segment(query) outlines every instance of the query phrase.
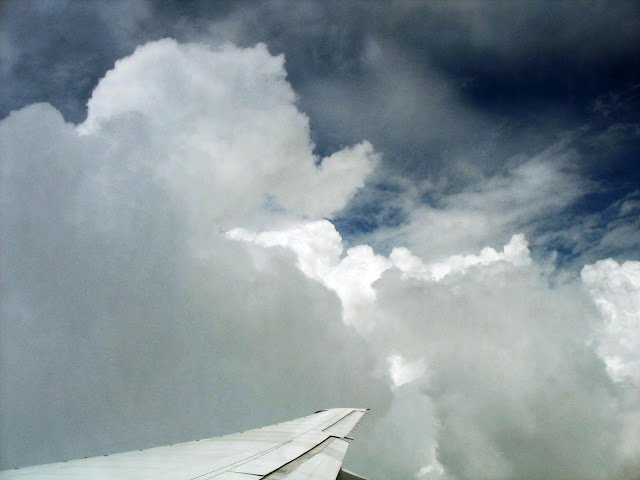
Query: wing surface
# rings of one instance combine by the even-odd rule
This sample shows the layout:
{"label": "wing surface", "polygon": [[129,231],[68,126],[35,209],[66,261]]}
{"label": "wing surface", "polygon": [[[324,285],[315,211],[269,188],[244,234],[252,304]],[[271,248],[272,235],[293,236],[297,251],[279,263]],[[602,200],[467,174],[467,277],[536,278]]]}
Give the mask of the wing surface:
{"label": "wing surface", "polygon": [[0,480],[86,480],[261,480],[335,480],[339,472],[348,447],[345,437],[357,424],[366,412],[365,409],[338,408],[321,411],[312,415],[287,422],[234,434],[197,441],[142,450],[10,470],[0,471]]}

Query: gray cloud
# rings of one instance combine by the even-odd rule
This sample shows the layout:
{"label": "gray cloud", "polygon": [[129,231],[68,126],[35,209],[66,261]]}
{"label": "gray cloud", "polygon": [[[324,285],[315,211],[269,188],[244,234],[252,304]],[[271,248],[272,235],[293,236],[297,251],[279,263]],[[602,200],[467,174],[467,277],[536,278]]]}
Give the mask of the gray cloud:
{"label": "gray cloud", "polygon": [[[389,396],[385,376],[373,376],[377,362],[361,339],[342,323],[339,300],[321,285],[305,277],[281,253],[253,253],[207,229],[231,218],[246,192],[212,188],[208,176],[193,174],[206,165],[223,169],[198,149],[199,137],[184,137],[178,128],[162,128],[162,99],[157,96],[153,114],[143,109],[118,115],[83,135],[48,104],[33,105],[6,118],[0,128],[2,150],[3,282],[0,384],[2,388],[0,462],[4,468],[215,435],[273,422],[335,404],[371,405],[383,413]],[[178,139],[185,168],[167,176],[158,173],[168,159],[167,145]],[[257,49],[253,60],[240,50],[228,52],[226,74],[237,62],[276,59]],[[295,163],[305,158],[306,128],[294,129],[289,138],[298,139],[302,150],[290,158]],[[345,150],[332,161],[348,175],[350,162],[360,154]],[[240,165],[253,160],[232,143],[226,154],[235,155]],[[247,102],[243,95],[233,96],[233,80],[225,88],[227,101]],[[260,196],[245,201],[245,210],[261,210]],[[263,154],[262,162],[283,161]],[[309,154],[311,181],[314,177],[313,158]],[[322,179],[313,184],[321,195]],[[276,71],[272,79],[286,85]]]}
{"label": "gray cloud", "polygon": [[[340,238],[331,223],[323,221],[285,230],[255,234],[237,229],[228,236],[267,247],[285,247],[295,252],[300,270],[336,291],[342,302],[345,320],[354,325],[380,356],[389,360],[390,372],[396,386],[390,411],[367,429],[369,448],[359,448],[360,460],[398,479],[411,475],[432,478],[635,478],[629,475],[639,464],[636,434],[639,428],[635,349],[637,322],[638,262],[617,263],[610,259],[583,268],[583,282],[553,282],[547,267],[531,260],[524,235],[514,236],[501,253],[487,247],[477,255],[456,255],[428,265],[405,249],[394,249],[388,261],[363,245],[351,248],[341,257]],[[376,459],[369,449],[386,449],[390,456]],[[501,197],[501,189],[491,188],[484,193],[489,203],[496,193]]]}
{"label": "gray cloud", "polygon": [[637,455],[625,458],[624,410],[617,407],[626,397],[625,390],[618,390],[606,374],[603,362],[588,342],[597,317],[584,295],[574,288],[551,289],[532,267],[512,267],[500,262],[487,267],[471,267],[465,274],[448,276],[439,282],[404,281],[397,272],[389,271],[375,284],[378,300],[373,328],[380,328],[381,343],[396,348],[409,358],[424,358],[429,372],[426,384],[418,395],[426,395],[433,403],[434,423],[437,427],[437,459],[451,478],[611,478],[624,473],[624,464],[637,465]]}
{"label": "gray cloud", "polygon": [[0,61],[2,65],[3,90],[0,96],[0,111],[3,117],[11,111],[32,103],[46,101],[58,108],[69,121],[81,121],[86,114],[85,103],[98,81],[115,60],[131,52],[138,43],[145,40],[144,28],[139,29],[149,18],[148,4],[141,2],[118,1],[102,4],[65,0],[53,3],[44,1],[26,2],[8,1],[1,6],[0,33],[2,44],[0,51]]}

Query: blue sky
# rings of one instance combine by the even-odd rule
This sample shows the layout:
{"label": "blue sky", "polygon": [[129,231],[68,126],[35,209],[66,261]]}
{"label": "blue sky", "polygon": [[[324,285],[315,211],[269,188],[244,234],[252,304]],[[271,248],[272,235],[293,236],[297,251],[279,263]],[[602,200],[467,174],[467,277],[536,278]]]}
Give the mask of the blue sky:
{"label": "blue sky", "polygon": [[[186,2],[5,1],[0,7],[0,134],[2,157],[3,275],[0,466],[6,468],[221,434],[348,403],[374,407],[362,444],[352,446],[353,465],[372,478],[632,478],[640,464],[639,407],[640,289],[640,11],[635,2]],[[310,383],[308,370],[320,371]]]}

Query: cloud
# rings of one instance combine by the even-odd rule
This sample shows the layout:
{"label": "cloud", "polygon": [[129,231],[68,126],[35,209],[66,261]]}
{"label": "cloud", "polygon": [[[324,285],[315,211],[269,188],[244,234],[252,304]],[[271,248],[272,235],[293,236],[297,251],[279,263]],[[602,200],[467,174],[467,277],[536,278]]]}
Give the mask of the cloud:
{"label": "cloud", "polygon": [[[378,304],[369,313],[374,343],[402,353],[408,360],[423,359],[427,369],[421,394],[427,396],[433,404],[437,461],[443,467],[446,478],[604,478],[620,474],[625,466],[637,461],[637,451],[627,458],[625,409],[617,407],[627,395],[616,391],[597,352],[589,346],[593,329],[599,321],[579,287],[552,288],[534,266],[515,266],[503,260],[489,264],[477,264],[459,273],[449,274],[438,281],[403,277],[400,271],[389,270],[374,284]],[[638,424],[635,420],[632,429],[637,432]]]}
{"label": "cloud", "polygon": [[[343,306],[345,322],[350,323],[356,319],[358,308],[375,302],[376,296],[373,285],[385,271],[394,266],[400,270],[405,277],[439,281],[448,274],[463,272],[473,265],[485,265],[499,261],[505,261],[519,267],[531,264],[526,240],[522,234],[515,235],[500,253],[489,247],[483,249],[479,255],[454,255],[428,265],[406,248],[400,247],[394,249],[388,259],[375,253],[369,245],[360,245],[349,248],[343,256],[342,238],[331,222],[324,220],[292,226],[284,230],[254,233],[242,228],[231,229],[224,235],[229,239],[256,244],[265,247],[285,247],[296,255],[298,268],[309,277],[319,281],[338,294]],[[392,364],[399,368],[402,363],[401,359],[392,360]]]}
{"label": "cloud", "polygon": [[554,246],[544,235],[548,232],[561,232],[569,229],[573,218],[570,208],[586,196],[597,189],[595,183],[583,177],[575,168],[574,163],[579,156],[572,147],[569,139],[562,139],[532,156],[522,155],[515,157],[493,174],[483,175],[468,184],[460,184],[450,192],[445,188],[426,182],[421,186],[410,188],[402,192],[406,199],[401,205],[404,221],[399,225],[379,229],[360,238],[379,248],[390,250],[400,245],[404,245],[417,255],[430,262],[465,251],[480,249],[488,243],[506,242],[516,232],[521,232],[533,239],[542,250],[552,251]]}
{"label": "cloud", "polygon": [[513,236],[501,253],[490,247],[484,248],[479,255],[455,255],[448,258],[443,261],[427,265],[419,258],[412,254],[409,249],[402,247],[395,248],[390,255],[390,260],[408,277],[421,279],[440,280],[448,274],[462,272],[475,265],[486,265],[498,261],[505,261],[517,266],[525,266],[531,263],[529,255],[528,243],[522,233]]}
{"label": "cloud", "polygon": [[[368,137],[384,155],[381,165],[335,222],[349,246],[364,242],[387,254],[397,245],[405,245],[427,260],[507,242],[514,232],[524,232],[534,246],[548,254],[557,249],[561,263],[581,253],[577,244],[560,240],[560,235],[575,226],[575,234],[599,236],[583,228],[585,213],[608,202],[593,201],[591,196],[611,187],[594,183],[594,177],[610,166],[621,169],[620,181],[628,181],[630,170],[624,166],[635,149],[628,145],[635,123],[631,117],[622,129],[609,124],[594,128],[591,112],[594,98],[601,96],[600,105],[606,104],[606,92],[628,89],[634,77],[629,68],[638,31],[631,3],[605,12],[591,5],[543,7],[534,6],[402,5],[380,9],[362,5],[332,6],[310,2],[291,7],[280,4],[235,10],[211,27],[211,36],[243,42],[267,41],[273,51],[286,51],[288,70],[299,96],[299,105],[313,120],[315,140],[322,149]],[[602,152],[603,134],[608,142],[617,144],[621,159]],[[576,260],[577,269],[607,255],[606,251],[595,257]],[[586,70],[619,72],[614,75],[585,75],[585,65],[593,66]],[[631,240],[620,258],[636,254]],[[618,233],[629,239],[636,225]],[[559,24],[574,26],[560,33]],[[593,38],[609,39],[592,46]]]}
{"label": "cloud", "polygon": [[[309,120],[295,106],[295,94],[285,79],[284,56],[271,56],[264,45],[241,49],[230,45],[214,50],[196,44],[180,45],[172,40],[166,39],[138,48],[131,57],[120,60],[95,89],[88,103],[88,117],[78,128],[81,133],[95,133],[123,115],[140,114],[149,124],[157,150],[155,159],[157,173],[187,205],[197,225],[221,225],[230,217],[236,222],[253,213],[269,199],[279,207],[298,215],[318,217],[331,215],[340,209],[364,183],[364,179],[373,169],[377,157],[368,141],[340,150],[325,158],[314,156],[309,130]],[[196,185],[192,180],[194,175],[202,178]]]}
{"label": "cloud", "polygon": [[[254,4],[241,2],[208,4],[204,2],[150,2],[133,6],[125,2],[86,5],[73,3],[12,2],[6,4],[2,42],[8,74],[3,91],[5,113],[33,101],[49,100],[68,120],[81,121],[85,115],[84,106],[98,80],[117,58],[131,53],[136,45],[165,36],[223,44],[230,40],[247,47],[265,41],[271,52],[286,53],[288,78],[297,92],[296,106],[311,118],[318,155],[327,157],[345,145],[368,139],[385,155],[377,170],[336,224],[348,243],[368,243],[385,252],[408,242],[360,237],[362,233],[411,221],[418,206],[426,207],[425,217],[442,194],[456,193],[473,183],[495,176],[509,175],[515,156],[533,157],[554,141],[559,131],[579,129],[594,119],[584,114],[590,111],[604,118],[632,99],[634,49],[638,35],[637,7],[629,2],[610,10],[591,5],[523,6],[395,5],[380,9],[366,4],[326,5],[316,2]],[[571,160],[584,176],[627,160],[635,147],[617,139],[632,135],[634,110],[628,102],[620,125],[601,125],[585,137],[580,153]],[[536,247],[543,237],[516,225],[487,240],[472,238],[473,243],[461,244],[444,255],[504,242],[515,232],[525,232]],[[498,230],[492,218],[479,218],[476,224],[462,212],[451,211],[454,220],[474,231],[490,222],[488,233]],[[622,160],[601,152],[602,144],[615,142]],[[581,227],[581,216],[563,212],[563,229],[572,221]],[[589,263],[609,255],[607,251],[585,262]],[[570,250],[574,245],[567,241],[559,250]],[[629,171],[624,167],[622,172],[627,182]],[[557,25],[573,25],[562,31]],[[312,211],[313,205],[300,207]]]}
{"label": "cloud", "polygon": [[[376,372],[377,360],[363,340],[341,321],[341,305],[333,293],[298,270],[281,251],[254,252],[219,235],[228,222],[294,215],[316,215],[338,209],[360,185],[375,161],[372,147],[365,142],[321,159],[313,154],[307,118],[294,107],[295,96],[285,79],[282,57],[271,56],[265,47],[213,49],[166,40],[144,46],[115,66],[98,85],[90,101],[87,121],[79,126],[69,123],[49,104],[36,104],[13,113],[0,123],[3,283],[0,340],[0,463],[3,468],[131,449],[221,434],[279,421],[337,404],[370,406],[384,413],[390,397],[386,372]],[[335,187],[335,175],[346,181]]]}
{"label": "cloud", "polygon": [[582,269],[581,276],[591,296],[598,307],[604,319],[604,323],[597,336],[599,354],[604,358],[610,375],[617,381],[631,381],[635,383],[640,382],[640,360],[637,355],[640,348],[640,262],[634,261],[627,261],[621,265],[611,259],[599,261],[592,265],[587,265]]}
{"label": "cloud", "polygon": [[[626,360],[635,361],[633,343],[619,344],[636,325],[632,314],[637,293],[633,288],[635,263],[626,265],[624,281],[608,282],[621,266],[609,263],[585,267],[583,278],[591,295],[579,283],[551,286],[544,269],[531,260],[524,235],[514,235],[501,252],[487,246],[479,255],[455,255],[430,264],[405,249],[395,249],[388,260],[362,244],[343,253],[340,236],[329,222],[325,221],[255,234],[238,228],[227,233],[227,237],[267,247],[283,247],[294,252],[299,269],[336,292],[341,300],[345,317],[388,363],[395,389],[391,409],[367,431],[372,448],[382,448],[401,431],[400,437],[390,443],[397,446],[393,461],[381,467],[381,461],[368,457],[372,465],[392,471],[398,477],[412,475],[428,478],[611,478],[632,470],[638,461],[637,449],[628,443],[640,426],[633,387],[614,385],[618,372],[607,371],[600,356],[624,355]],[[590,295],[610,317],[614,308],[628,313],[624,320],[604,323],[591,304]],[[598,349],[594,345],[594,334],[607,326]],[[415,412],[411,419],[399,413],[403,408]]]}
{"label": "cloud", "polygon": [[53,3],[39,0],[27,3],[11,0],[2,4],[2,17],[0,21],[0,60],[2,64],[4,89],[0,94],[0,117],[4,118],[12,110],[16,110],[32,103],[46,101],[55,106],[67,120],[80,121],[86,116],[85,104],[88,96],[106,70],[119,58],[132,52],[138,43],[150,40],[151,9],[148,3],[133,3],[126,0],[117,0],[108,4],[100,4],[65,1]]}
{"label": "cloud", "polygon": [[293,252],[297,258],[297,264],[301,271],[311,278],[319,281],[338,294],[343,306],[345,323],[351,323],[355,318],[355,311],[361,304],[368,304],[375,300],[375,293],[371,287],[372,283],[379,278],[382,272],[391,267],[391,262],[380,255],[376,255],[368,245],[362,245],[350,248],[343,257],[342,239],[332,223],[325,220],[295,226],[281,231],[269,231],[256,234],[241,228],[232,229],[226,233],[227,238],[252,243],[266,247],[285,247]]}
{"label": "cloud", "polygon": [[[564,270],[572,270],[578,275],[584,265],[594,263],[603,258],[611,257],[621,263],[630,258],[634,258],[640,241],[635,233],[640,226],[638,218],[639,208],[638,199],[640,192],[636,191],[631,191],[602,210],[583,214],[579,216],[580,223],[576,223],[559,230],[551,229],[539,236],[537,241],[538,245],[550,245],[560,250],[572,252],[570,257],[564,259]],[[609,202],[610,194],[597,187],[594,193],[596,201]],[[598,193],[604,197],[598,198]]]}

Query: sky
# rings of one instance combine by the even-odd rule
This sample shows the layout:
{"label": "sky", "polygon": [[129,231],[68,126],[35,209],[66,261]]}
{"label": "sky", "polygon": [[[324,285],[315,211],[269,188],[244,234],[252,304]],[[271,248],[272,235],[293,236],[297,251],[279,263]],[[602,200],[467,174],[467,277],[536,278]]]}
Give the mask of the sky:
{"label": "sky", "polygon": [[0,468],[12,468],[210,437],[284,421],[330,407],[371,407],[347,454],[346,467],[368,478],[445,480],[640,479],[640,6],[635,2],[390,2],[25,1],[0,2],[0,282]]}

